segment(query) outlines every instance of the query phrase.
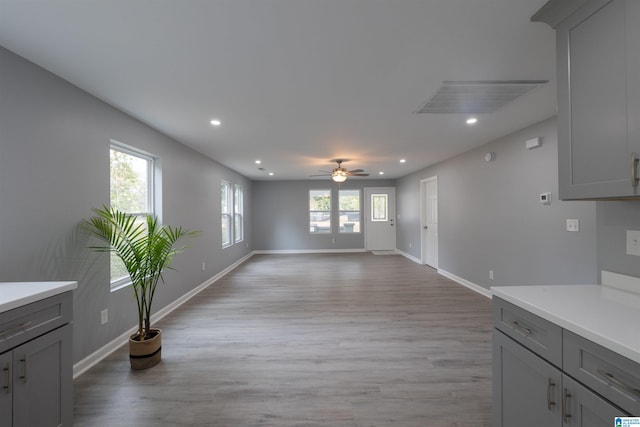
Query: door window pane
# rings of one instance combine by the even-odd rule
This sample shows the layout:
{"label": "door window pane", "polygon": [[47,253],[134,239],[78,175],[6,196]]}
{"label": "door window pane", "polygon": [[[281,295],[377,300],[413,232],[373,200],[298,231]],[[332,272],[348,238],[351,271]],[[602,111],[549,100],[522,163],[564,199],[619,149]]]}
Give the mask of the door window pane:
{"label": "door window pane", "polygon": [[371,217],[372,221],[388,221],[388,194],[371,194]]}

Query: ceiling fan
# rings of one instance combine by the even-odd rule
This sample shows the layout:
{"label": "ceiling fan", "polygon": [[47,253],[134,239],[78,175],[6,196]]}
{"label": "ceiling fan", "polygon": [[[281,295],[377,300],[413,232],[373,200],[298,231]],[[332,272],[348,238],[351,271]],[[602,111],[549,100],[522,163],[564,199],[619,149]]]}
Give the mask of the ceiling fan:
{"label": "ceiling fan", "polygon": [[346,181],[347,177],[352,176],[369,176],[369,174],[364,172],[364,170],[360,169],[348,170],[341,166],[342,162],[348,161],[343,159],[336,159],[332,161],[334,161],[339,165],[331,171],[320,171],[322,174],[311,175],[310,177],[326,176],[330,176],[333,181],[339,183]]}

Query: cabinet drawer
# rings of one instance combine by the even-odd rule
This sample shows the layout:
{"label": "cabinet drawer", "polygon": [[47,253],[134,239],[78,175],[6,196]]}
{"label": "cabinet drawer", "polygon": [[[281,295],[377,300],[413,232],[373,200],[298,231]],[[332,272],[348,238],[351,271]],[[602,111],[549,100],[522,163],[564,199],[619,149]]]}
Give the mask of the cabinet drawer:
{"label": "cabinet drawer", "polygon": [[569,331],[564,330],[563,369],[569,375],[604,397],[617,406],[635,416],[640,416],[640,364],[624,357]]}
{"label": "cabinet drawer", "polygon": [[564,374],[562,379],[563,385],[562,401],[563,411],[563,422],[572,426],[610,427],[614,425],[613,420],[617,417],[621,417],[630,416],[625,411],[617,407]]}
{"label": "cabinet drawer", "polygon": [[65,292],[65,293],[47,298],[0,314],[0,353],[10,349],[50,331],[64,324],[71,322],[72,318],[72,292]]}
{"label": "cabinet drawer", "polygon": [[493,313],[493,322],[495,327],[532,351],[556,366],[560,367],[562,363],[562,328],[540,317],[499,298],[494,296],[492,305]]}

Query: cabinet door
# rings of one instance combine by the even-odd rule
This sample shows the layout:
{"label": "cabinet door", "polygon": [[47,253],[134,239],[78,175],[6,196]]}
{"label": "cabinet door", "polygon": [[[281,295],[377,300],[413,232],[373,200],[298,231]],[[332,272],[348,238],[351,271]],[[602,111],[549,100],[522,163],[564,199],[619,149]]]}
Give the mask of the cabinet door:
{"label": "cabinet door", "polygon": [[630,139],[627,116],[628,104],[627,93],[628,87],[627,44],[639,44],[636,40],[627,41],[627,31],[636,31],[625,24],[626,0],[593,0],[558,26],[558,117],[559,183],[560,199],[573,199],[609,197],[621,197],[638,195],[638,186],[632,183],[631,155],[639,149],[640,143]]}
{"label": "cabinet door", "polygon": [[614,418],[629,415],[620,409],[614,406],[591,391],[578,383],[566,375],[563,375],[563,402],[564,408],[563,421],[570,426],[583,427],[610,427],[614,425]]}
{"label": "cabinet door", "polygon": [[11,374],[12,364],[12,352],[7,352],[0,355],[0,372],[1,376],[0,381],[0,425],[4,426],[8,426],[12,425],[12,378]]}
{"label": "cabinet door", "polygon": [[494,329],[493,336],[493,427],[526,427],[561,426],[561,374],[559,370],[524,347],[502,333]]}
{"label": "cabinet door", "polygon": [[71,337],[71,325],[66,325],[14,349],[13,354],[13,369],[14,387],[13,391],[14,427],[43,426],[41,427],[71,426],[72,421],[72,406]]}

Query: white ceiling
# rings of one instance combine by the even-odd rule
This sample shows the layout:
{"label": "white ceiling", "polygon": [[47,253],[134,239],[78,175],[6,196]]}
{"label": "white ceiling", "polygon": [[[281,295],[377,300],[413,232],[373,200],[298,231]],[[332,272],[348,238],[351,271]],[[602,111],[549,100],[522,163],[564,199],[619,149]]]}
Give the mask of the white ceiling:
{"label": "white ceiling", "polygon": [[[348,158],[347,169],[363,168],[373,177],[398,178],[556,114],[554,32],[546,25],[528,20],[547,0],[0,0],[0,44],[172,137],[252,179],[305,179],[319,169],[331,169],[330,158]],[[479,116],[479,123],[472,127],[465,125],[466,116],[454,114],[414,114],[444,81],[546,79],[551,81],[496,112]],[[213,128],[208,121],[215,117],[223,122],[220,128]],[[262,172],[253,160],[262,159]]]}

